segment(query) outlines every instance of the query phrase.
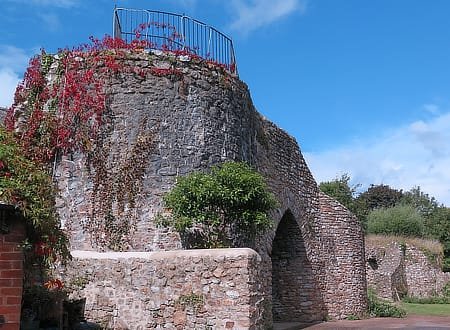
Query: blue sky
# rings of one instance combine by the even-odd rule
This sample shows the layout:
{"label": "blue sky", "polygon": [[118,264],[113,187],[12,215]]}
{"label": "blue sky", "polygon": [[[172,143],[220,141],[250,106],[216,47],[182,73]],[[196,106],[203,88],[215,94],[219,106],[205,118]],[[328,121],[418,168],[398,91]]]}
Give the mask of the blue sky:
{"label": "blue sky", "polygon": [[87,41],[89,36],[101,37],[111,33],[113,4],[125,7],[152,9],[186,14],[214,26],[233,38],[240,76],[249,86],[256,107],[262,113],[296,138],[311,169],[318,182],[332,179],[347,172],[355,183],[366,185],[384,183],[396,188],[408,189],[417,185],[446,205],[450,205],[450,92],[450,0],[232,0],[26,0],[0,0],[0,105],[7,106],[11,103],[14,87],[21,78],[29,58],[43,47],[50,53],[67,46],[71,47]]}

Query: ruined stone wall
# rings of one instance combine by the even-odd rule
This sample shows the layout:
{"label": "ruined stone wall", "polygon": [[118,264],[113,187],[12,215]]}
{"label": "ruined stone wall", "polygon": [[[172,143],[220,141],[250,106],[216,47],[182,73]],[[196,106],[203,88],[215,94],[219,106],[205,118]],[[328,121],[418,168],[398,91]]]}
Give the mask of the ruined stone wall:
{"label": "ruined stone wall", "polygon": [[369,287],[373,288],[380,297],[389,300],[398,300],[404,296],[419,297],[424,298],[442,294],[442,290],[446,283],[450,282],[450,273],[445,273],[441,270],[439,260],[429,252],[425,252],[414,245],[393,239],[392,241],[386,244],[382,244],[373,240],[366,240],[367,278],[367,283]]}
{"label": "ruined stone wall", "polygon": [[258,272],[260,268],[260,258],[252,249],[216,249],[214,250],[198,250],[159,252],[101,253],[81,251],[73,251],[73,260],[64,273],[66,284],[74,290],[71,299],[85,298],[85,315],[87,320],[93,321],[110,329],[236,329],[261,329],[261,296]]}
{"label": "ruined stone wall", "polygon": [[415,297],[427,297],[435,295],[441,295],[443,287],[450,281],[450,273],[443,273],[441,269],[439,260],[435,257],[428,255],[416,247],[411,245],[406,246],[404,265],[406,281],[408,286],[408,295]]}
{"label": "ruined stone wall", "polygon": [[399,300],[400,297],[406,295],[407,291],[407,286],[405,277],[404,262],[404,255],[400,244],[395,241],[389,244],[382,246],[373,245],[366,241],[366,263],[367,283],[368,287],[374,289],[379,297],[388,300]]}
{"label": "ruined stone wall", "polygon": [[[362,314],[366,308],[363,242],[359,223],[340,205],[320,194],[317,185],[306,164],[295,139],[260,115],[254,108],[246,85],[238,79],[210,65],[143,53],[129,55],[124,61],[132,66],[143,67],[153,65],[163,68],[176,67],[182,74],[176,77],[149,75],[145,78],[129,73],[124,73],[110,79],[108,83],[108,108],[102,129],[91,155],[76,154],[66,156],[58,163],[56,176],[62,196],[57,203],[64,226],[69,233],[72,249],[101,251],[111,249],[129,251],[150,251],[182,249],[179,236],[170,230],[157,225],[156,216],[162,209],[162,197],[174,184],[177,176],[200,170],[205,170],[212,165],[228,160],[247,161],[263,174],[280,205],[271,215],[274,220],[273,229],[247,246],[255,249],[263,259],[260,281],[265,311],[263,317],[268,327],[272,321],[272,273],[278,264],[272,262],[273,243],[280,223],[285,215],[289,214],[303,242],[302,266],[309,264],[310,272],[306,279],[300,271],[287,286],[295,287],[300,284],[315,295],[301,294],[309,299],[297,298],[296,305],[304,304],[306,320],[321,320],[328,316],[336,318]],[[130,227],[113,240],[117,245],[100,244],[98,235],[102,234],[92,217],[105,212],[109,206],[108,219],[114,223],[130,223]],[[119,200],[131,194],[133,200]]]}
{"label": "ruined stone wall", "polygon": [[[364,255],[364,236],[359,220],[337,201],[329,197],[325,193],[320,193],[320,217],[315,229],[319,240],[319,248],[322,254],[320,259],[322,283],[323,283],[324,301],[331,316],[339,319],[344,318],[350,315],[360,315],[365,312],[367,304],[367,294],[365,264],[364,258],[359,257]],[[360,305],[355,304],[354,301],[359,301]]]}

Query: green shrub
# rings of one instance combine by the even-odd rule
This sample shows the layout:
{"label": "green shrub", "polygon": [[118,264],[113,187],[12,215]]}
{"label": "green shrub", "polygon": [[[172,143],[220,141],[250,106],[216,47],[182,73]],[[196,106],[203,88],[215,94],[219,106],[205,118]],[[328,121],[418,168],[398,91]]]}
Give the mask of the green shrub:
{"label": "green shrub", "polygon": [[384,208],[376,209],[370,212],[367,217],[368,223],[368,233],[375,234],[395,235],[411,237],[423,237],[425,230],[423,217],[411,206],[405,205],[399,205],[389,208]]}
{"label": "green shrub", "polygon": [[351,314],[347,316],[346,319],[347,320],[353,321],[354,320],[358,320],[362,319],[360,317],[356,315]]}
{"label": "green shrub", "polygon": [[433,296],[431,297],[424,298],[414,297],[405,297],[401,300],[406,303],[423,304],[450,304],[450,296]]}
{"label": "green shrub", "polygon": [[450,297],[450,282],[447,282],[443,289],[443,295],[447,297]]}
{"label": "green shrub", "polygon": [[192,173],[186,176],[178,178],[177,184],[164,198],[165,206],[171,211],[165,222],[179,232],[183,238],[186,247],[203,248],[228,247],[235,244],[237,239],[246,240],[254,238],[258,232],[268,229],[273,224],[267,213],[277,205],[276,200],[270,192],[262,176],[245,163],[233,162],[228,162],[219,166],[213,167],[209,173]]}
{"label": "green shrub", "polygon": [[369,315],[372,317],[392,317],[401,318],[406,316],[406,311],[403,309],[391,303],[382,300],[377,297],[373,289],[369,288],[368,293],[368,303]]}

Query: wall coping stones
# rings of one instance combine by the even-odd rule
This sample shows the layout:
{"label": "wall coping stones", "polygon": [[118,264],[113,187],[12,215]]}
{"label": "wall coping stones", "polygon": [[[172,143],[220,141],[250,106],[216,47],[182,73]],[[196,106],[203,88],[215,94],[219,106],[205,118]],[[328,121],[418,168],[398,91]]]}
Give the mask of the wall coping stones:
{"label": "wall coping stones", "polygon": [[71,252],[72,258],[83,259],[133,259],[135,258],[140,259],[157,260],[161,259],[181,257],[239,257],[246,256],[250,258],[256,257],[258,261],[262,259],[257,252],[249,248],[222,248],[220,249],[203,249],[183,250],[167,251],[145,252],[101,252],[77,250]]}

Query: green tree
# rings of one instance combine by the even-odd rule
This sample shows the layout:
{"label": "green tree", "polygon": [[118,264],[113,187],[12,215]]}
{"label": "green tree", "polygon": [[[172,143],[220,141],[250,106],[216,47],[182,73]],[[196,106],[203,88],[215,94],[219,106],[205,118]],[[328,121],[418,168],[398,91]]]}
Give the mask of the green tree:
{"label": "green tree", "polygon": [[402,198],[403,194],[402,190],[399,190],[392,188],[388,185],[379,184],[381,185],[372,185],[364,192],[359,195],[357,199],[363,201],[369,211],[379,208],[387,208],[392,207],[398,204]]}
{"label": "green tree", "polygon": [[358,185],[352,186],[351,187],[349,183],[351,178],[348,174],[343,174],[340,178],[336,178],[330,181],[322,182],[319,184],[319,188],[322,192],[335,199],[343,205],[349,210],[353,210],[354,206],[354,196]]}
{"label": "green tree", "polygon": [[367,229],[368,233],[375,234],[395,235],[411,237],[424,237],[425,231],[424,219],[416,209],[408,205],[398,205],[394,207],[373,209],[367,216]]}
{"label": "green tree", "polygon": [[426,230],[426,234],[430,237],[439,240],[443,247],[444,251],[443,270],[446,271],[450,271],[450,208],[440,206],[433,210],[434,211],[425,218]]}
{"label": "green tree", "polygon": [[165,206],[171,211],[171,215],[166,218],[168,225],[174,228],[182,235],[186,247],[203,248],[226,247],[238,245],[255,237],[259,232],[267,229],[273,224],[267,213],[277,206],[275,198],[270,192],[262,176],[245,163],[235,162],[228,162],[218,166],[212,167],[210,173],[192,173],[184,177],[178,178],[176,185],[164,198]]}
{"label": "green tree", "polygon": [[355,199],[354,204],[354,212],[359,219],[362,223],[365,230],[367,230],[367,217],[369,213],[373,210],[380,208],[389,208],[394,206],[398,204],[401,199],[403,195],[402,191],[389,187],[391,186],[380,184],[382,185],[371,185],[366,191],[362,193]]}
{"label": "green tree", "polygon": [[420,186],[417,186],[404,193],[400,200],[400,203],[413,206],[414,208],[424,216],[428,216],[432,215],[435,210],[440,206],[437,201],[434,197],[430,196],[422,191],[421,190]]}

